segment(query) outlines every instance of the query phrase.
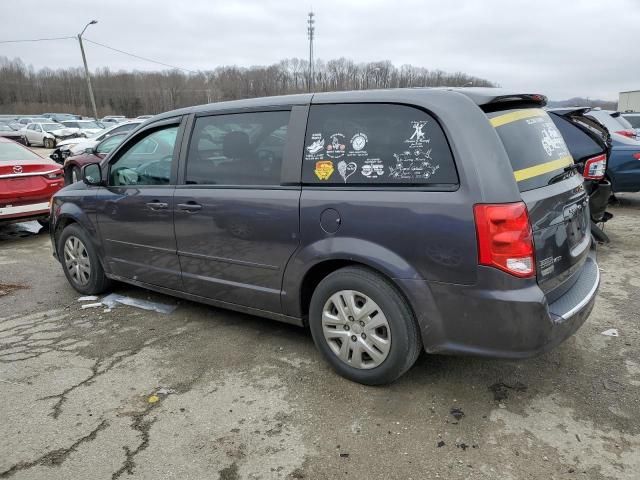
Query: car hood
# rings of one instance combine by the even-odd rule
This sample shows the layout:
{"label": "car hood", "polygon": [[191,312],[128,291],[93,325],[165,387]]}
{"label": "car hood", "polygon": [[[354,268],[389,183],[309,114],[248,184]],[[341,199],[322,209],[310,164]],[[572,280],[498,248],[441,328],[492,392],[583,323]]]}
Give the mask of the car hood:
{"label": "car hood", "polygon": [[[79,142],[76,139],[75,145],[69,148],[72,155],[77,155],[84,152],[88,148],[94,148],[99,142],[95,140],[84,139]],[[70,142],[73,143],[75,142]]]}
{"label": "car hood", "polygon": [[79,132],[79,128],[65,128],[61,129],[58,129],[46,132],[55,136],[67,136],[75,134]]}

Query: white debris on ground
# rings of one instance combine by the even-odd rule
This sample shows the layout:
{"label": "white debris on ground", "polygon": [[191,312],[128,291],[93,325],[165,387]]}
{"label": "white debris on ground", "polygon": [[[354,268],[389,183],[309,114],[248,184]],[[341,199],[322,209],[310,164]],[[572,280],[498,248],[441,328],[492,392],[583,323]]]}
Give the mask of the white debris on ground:
{"label": "white debris on ground", "polygon": [[157,313],[168,314],[172,313],[177,307],[177,305],[170,305],[144,300],[137,299],[117,294],[110,294],[102,299],[102,303],[108,308],[113,308],[118,304],[126,305],[134,307],[157,312]]}
{"label": "white debris on ground", "polygon": [[606,330],[600,333],[603,335],[606,336],[614,337],[618,337],[619,335],[618,330],[614,328]]}
{"label": "white debris on ground", "polygon": [[98,303],[86,303],[82,305],[81,304],[81,309],[84,309],[101,307],[104,305],[100,302],[96,302]]}
{"label": "white debris on ground", "polygon": [[78,302],[84,302],[91,301],[95,303],[85,303],[81,305],[81,309],[104,307],[103,313],[109,313],[117,304],[126,305],[146,310],[154,311],[158,313],[169,314],[173,312],[177,307],[176,305],[170,305],[144,300],[137,299],[113,293],[106,296],[99,302],[95,302],[99,298],[96,296],[82,296],[77,299]]}
{"label": "white debris on ground", "polygon": [[98,297],[96,296],[91,295],[89,296],[83,296],[78,298],[77,301],[80,302],[90,301],[94,301],[98,300]]}

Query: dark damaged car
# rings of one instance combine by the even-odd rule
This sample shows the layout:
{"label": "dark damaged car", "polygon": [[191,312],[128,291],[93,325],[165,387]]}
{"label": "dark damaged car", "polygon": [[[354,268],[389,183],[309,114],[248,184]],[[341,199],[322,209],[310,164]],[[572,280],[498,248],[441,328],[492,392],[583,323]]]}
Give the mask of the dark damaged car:
{"label": "dark damaged car", "polygon": [[51,237],[56,255],[71,285],[82,294],[101,294],[113,279],[172,295],[303,326],[308,325],[317,348],[336,371],[347,378],[367,385],[393,382],[413,365],[420,352],[524,358],[558,346],[581,326],[593,308],[600,278],[590,231],[588,195],[567,146],[544,108],[546,97],[491,89],[399,89],[380,91],[326,93],[254,99],[192,107],[159,115],[133,132],[101,162],[83,166],[83,181],[66,187],[53,198]]}

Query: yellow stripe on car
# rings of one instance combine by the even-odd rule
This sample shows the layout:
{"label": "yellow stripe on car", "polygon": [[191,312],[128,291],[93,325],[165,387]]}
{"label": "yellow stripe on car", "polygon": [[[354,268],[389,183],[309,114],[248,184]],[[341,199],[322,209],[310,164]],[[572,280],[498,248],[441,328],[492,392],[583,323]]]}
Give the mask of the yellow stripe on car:
{"label": "yellow stripe on car", "polygon": [[555,160],[515,171],[514,172],[514,176],[517,182],[525,180],[554,171],[573,164],[573,158],[570,156],[565,156]]}
{"label": "yellow stripe on car", "polygon": [[497,116],[490,119],[491,125],[496,128],[509,123],[520,120],[529,118],[542,116],[546,116],[547,114],[544,110],[540,109],[524,109],[513,112]]}

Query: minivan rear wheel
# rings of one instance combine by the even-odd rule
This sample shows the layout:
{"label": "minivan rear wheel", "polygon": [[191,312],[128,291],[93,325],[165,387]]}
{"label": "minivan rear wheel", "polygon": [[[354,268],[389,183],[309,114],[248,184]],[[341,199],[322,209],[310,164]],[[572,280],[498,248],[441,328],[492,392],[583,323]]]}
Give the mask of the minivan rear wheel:
{"label": "minivan rear wheel", "polygon": [[393,284],[384,277],[363,267],[346,267],[333,272],[322,280],[314,291],[309,308],[309,325],[315,344],[325,358],[337,373],[355,382],[370,385],[386,384],[395,381],[414,364],[420,353],[422,346],[419,329],[414,315],[406,300]]}
{"label": "minivan rear wheel", "polygon": [[96,250],[86,232],[78,224],[72,224],[65,228],[59,238],[57,244],[58,256],[63,266],[64,273],[72,287],[82,294],[96,295],[104,292],[110,285],[110,280],[106,277]]}

